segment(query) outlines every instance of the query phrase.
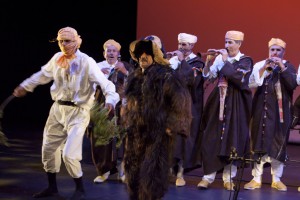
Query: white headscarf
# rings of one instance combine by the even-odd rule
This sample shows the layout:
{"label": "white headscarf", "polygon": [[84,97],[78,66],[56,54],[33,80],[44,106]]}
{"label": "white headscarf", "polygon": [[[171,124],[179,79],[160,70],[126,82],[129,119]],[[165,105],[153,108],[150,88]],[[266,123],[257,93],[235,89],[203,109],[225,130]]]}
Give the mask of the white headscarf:
{"label": "white headscarf", "polygon": [[193,43],[193,44],[197,42],[197,36],[185,33],[180,33],[178,36],[178,42],[180,42]]}

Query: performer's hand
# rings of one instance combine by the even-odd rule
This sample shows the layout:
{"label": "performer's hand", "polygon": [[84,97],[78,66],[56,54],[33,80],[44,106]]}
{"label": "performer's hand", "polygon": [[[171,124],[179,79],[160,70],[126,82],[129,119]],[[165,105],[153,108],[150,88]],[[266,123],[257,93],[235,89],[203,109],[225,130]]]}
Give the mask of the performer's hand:
{"label": "performer's hand", "polygon": [[112,104],[108,103],[105,104],[105,109],[106,107],[108,111],[108,115],[111,119],[114,115],[114,106]]}
{"label": "performer's hand", "polygon": [[27,93],[27,91],[21,86],[19,86],[15,88],[13,94],[15,97],[22,97],[26,95]]}
{"label": "performer's hand", "polygon": [[182,61],[184,58],[184,56],[182,52],[178,50],[176,50],[172,52],[168,52],[166,53],[169,58],[170,56],[170,58],[174,56],[177,56],[179,61]]}
{"label": "performer's hand", "polygon": [[274,65],[278,65],[281,69],[282,70],[284,70],[286,67],[283,63],[282,59],[279,57],[274,57],[276,56],[269,58],[273,60],[272,61],[276,64]]}
{"label": "performer's hand", "polygon": [[222,60],[225,62],[228,58],[228,51],[225,49],[221,49],[217,51],[222,55]]}
{"label": "performer's hand", "polygon": [[119,63],[118,61],[116,65],[115,66],[115,70],[118,71],[119,71],[125,75],[128,75],[128,72],[123,63],[119,61]]}
{"label": "performer's hand", "polygon": [[184,56],[182,52],[178,50],[177,50],[174,52],[177,56],[179,61],[183,61],[184,60]]}
{"label": "performer's hand", "polygon": [[106,103],[105,106],[108,110],[109,111],[113,110],[114,108],[114,106],[110,103]]}
{"label": "performer's hand", "polygon": [[171,129],[167,128],[166,127],[166,131],[167,135],[172,136]]}

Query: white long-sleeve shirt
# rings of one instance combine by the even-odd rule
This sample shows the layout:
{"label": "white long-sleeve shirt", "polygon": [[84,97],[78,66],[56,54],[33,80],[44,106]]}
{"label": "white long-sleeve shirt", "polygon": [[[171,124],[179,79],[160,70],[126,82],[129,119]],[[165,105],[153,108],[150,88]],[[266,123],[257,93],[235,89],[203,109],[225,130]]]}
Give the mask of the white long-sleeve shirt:
{"label": "white long-sleeve shirt", "polygon": [[76,105],[86,109],[91,109],[94,99],[95,88],[95,84],[100,86],[104,94],[107,103],[109,103],[115,106],[120,99],[118,93],[116,93],[115,85],[110,81],[106,78],[97,65],[94,59],[83,53],[77,50],[76,54],[76,58],[71,61],[69,69],[59,67],[56,63],[57,59],[62,55],[62,52],[59,52],[54,55],[46,65],[42,66],[40,71],[35,73],[30,77],[22,82],[20,85],[25,88],[25,90],[32,92],[37,86],[42,84],[46,84],[53,80],[53,83],[50,89],[51,96],[54,101],[61,100],[74,102]]}
{"label": "white long-sleeve shirt", "polygon": [[299,65],[296,79],[298,85],[300,85],[300,65]]}
{"label": "white long-sleeve shirt", "polygon": [[[203,72],[203,76],[205,77],[216,78],[218,76],[218,72],[222,69],[225,64],[225,63],[222,58],[222,56],[220,53],[215,59],[212,65],[211,67],[210,65],[210,69],[209,73],[205,74]],[[228,57],[227,60],[228,61],[231,63],[236,62],[234,61],[239,61],[242,56],[244,56],[245,55],[240,52],[238,52],[238,54],[234,57]]]}
{"label": "white long-sleeve shirt", "polygon": [[[174,56],[169,60],[171,68],[173,68],[175,71],[181,63],[181,61],[179,61],[178,56]],[[192,59],[196,57],[196,55],[192,52],[190,55],[185,58],[187,60],[188,57],[188,60]]]}
{"label": "white long-sleeve shirt", "polygon": [[110,70],[110,73],[106,74],[104,74],[106,78],[108,78],[113,68],[114,70],[115,66],[118,62],[117,60],[113,65],[111,65],[105,60],[103,61],[102,61],[98,63],[97,64],[100,69],[101,71],[101,69],[105,69],[105,68]]}

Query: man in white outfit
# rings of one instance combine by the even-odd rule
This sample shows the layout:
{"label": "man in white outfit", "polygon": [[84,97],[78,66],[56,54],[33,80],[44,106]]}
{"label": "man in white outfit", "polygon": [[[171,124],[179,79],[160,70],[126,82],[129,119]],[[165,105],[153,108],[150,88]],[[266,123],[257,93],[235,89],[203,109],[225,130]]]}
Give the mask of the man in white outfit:
{"label": "man in white outfit", "polygon": [[60,172],[61,158],[60,147],[63,145],[62,157],[68,172],[74,180],[77,188],[70,199],[81,199],[85,194],[82,179],[83,172],[81,166],[83,137],[90,120],[90,110],[94,102],[95,84],[100,86],[106,98],[106,106],[109,110],[114,109],[114,107],[119,100],[119,96],[115,91],[115,85],[107,79],[98,67],[94,59],[83,53],[79,50],[82,40],[75,29],[66,26],[58,31],[57,39],[61,52],[56,53],[47,64],[41,67],[41,70],[25,80],[14,90],[13,94],[17,97],[23,97],[27,92],[31,92],[39,85],[45,84],[53,81],[50,91],[54,102],[51,108],[44,130],[42,150],[42,161],[48,177],[48,187],[40,192],[33,195],[34,198],[41,198],[49,196],[56,196],[58,192],[56,181],[56,173]]}

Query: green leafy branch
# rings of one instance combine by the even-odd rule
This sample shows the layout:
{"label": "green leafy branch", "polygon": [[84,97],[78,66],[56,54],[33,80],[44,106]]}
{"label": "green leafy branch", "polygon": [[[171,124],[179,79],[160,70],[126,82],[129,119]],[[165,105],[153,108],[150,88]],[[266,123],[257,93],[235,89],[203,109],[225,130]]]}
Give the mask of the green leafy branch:
{"label": "green leafy branch", "polygon": [[125,136],[125,130],[119,125],[117,125],[117,117],[115,116],[110,119],[108,110],[104,105],[103,103],[96,103],[91,110],[91,112],[92,134],[95,140],[95,144],[96,146],[105,145],[109,144],[115,137],[117,139],[116,146],[118,148],[120,147]]}

